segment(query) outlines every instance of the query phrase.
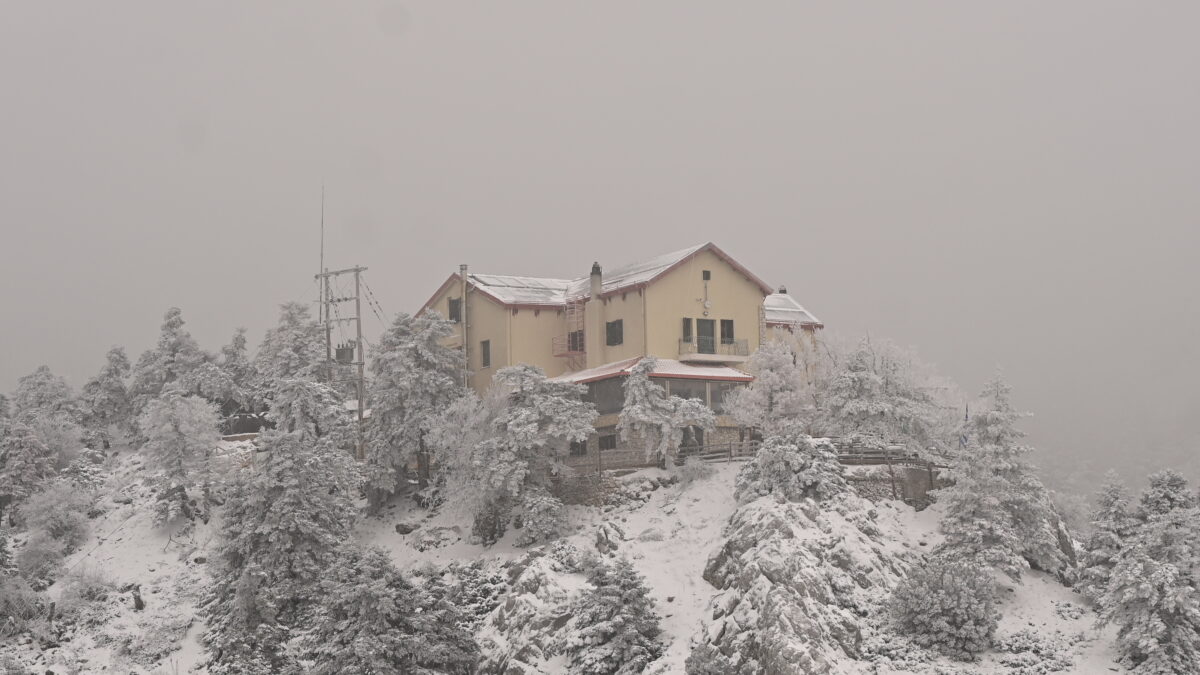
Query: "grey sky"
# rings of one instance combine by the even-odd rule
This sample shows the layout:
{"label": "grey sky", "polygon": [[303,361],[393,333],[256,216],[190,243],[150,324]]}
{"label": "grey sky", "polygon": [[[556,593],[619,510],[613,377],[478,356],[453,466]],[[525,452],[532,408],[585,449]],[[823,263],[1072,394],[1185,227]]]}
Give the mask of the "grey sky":
{"label": "grey sky", "polygon": [[1200,450],[1200,365],[1197,254],[1200,249],[1200,75],[1200,6],[1191,2],[933,3],[727,3],[689,2],[317,3],[7,2],[0,4],[0,278],[3,282],[1,390],[43,362],[80,386],[113,343],[126,346],[132,358],[153,342],[165,307],[179,305],[195,337],[214,350],[241,324],[256,343],[282,300],[313,297],[321,183],[326,183],[329,265],[367,264],[369,281],[387,312],[415,310],[460,261],[484,272],[582,276],[594,258],[610,265],[712,239],[772,284],[782,283],[839,333],[884,335],[911,346],[972,392],[1002,363],[1043,453],[1070,459],[1136,457],[1137,469],[1185,461]]}

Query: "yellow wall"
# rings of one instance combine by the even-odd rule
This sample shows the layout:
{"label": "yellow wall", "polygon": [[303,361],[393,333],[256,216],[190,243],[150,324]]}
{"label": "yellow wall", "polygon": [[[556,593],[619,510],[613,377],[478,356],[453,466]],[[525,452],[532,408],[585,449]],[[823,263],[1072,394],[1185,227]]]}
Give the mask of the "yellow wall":
{"label": "yellow wall", "polygon": [[564,311],[551,308],[537,310],[528,308],[517,308],[513,314],[514,309],[509,309],[510,347],[508,362],[512,364],[524,363],[537,366],[543,369],[547,376],[553,377],[567,372],[567,359],[553,356],[552,342],[554,337],[566,334]]}
{"label": "yellow wall", "polygon": [[[679,357],[679,341],[682,336],[682,318],[689,317],[696,319],[712,319],[716,321],[715,334],[719,339],[720,319],[732,319],[734,323],[734,338],[747,340],[750,353],[755,352],[760,342],[760,309],[765,295],[761,289],[730,265],[710,251],[704,251],[647,287],[646,292],[647,340],[648,352],[656,356],[675,359]],[[702,278],[703,270],[710,270],[712,278],[708,283],[708,298],[711,303],[708,317],[704,316],[705,283]],[[697,331],[693,324],[693,335]]]}
{"label": "yellow wall", "polygon": [[[602,320],[599,324],[601,333],[599,343],[600,354],[594,363],[601,365],[645,355],[646,338],[645,325],[645,288],[617,294],[603,299],[599,302]],[[623,340],[621,345],[607,346],[606,341],[605,323],[618,320],[623,321]],[[586,312],[594,311],[595,301],[589,301],[586,306]]]}
{"label": "yellow wall", "polygon": [[[483,392],[490,385],[491,379],[497,369],[511,364],[510,355],[510,340],[509,311],[482,293],[472,289],[467,293],[466,314],[468,322],[468,367],[471,373],[468,383],[477,391]],[[433,300],[430,307],[444,316],[448,316],[448,299],[461,297],[461,286],[457,282],[452,284]],[[485,369],[481,367],[481,353],[480,344],[481,340],[490,340],[491,366]],[[458,323],[458,334],[447,340],[447,346],[461,346],[463,325]]]}

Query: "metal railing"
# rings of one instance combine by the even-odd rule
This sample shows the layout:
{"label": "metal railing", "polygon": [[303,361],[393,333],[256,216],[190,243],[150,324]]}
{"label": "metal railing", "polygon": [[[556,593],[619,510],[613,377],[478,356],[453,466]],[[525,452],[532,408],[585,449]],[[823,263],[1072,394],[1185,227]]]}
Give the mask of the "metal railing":
{"label": "metal railing", "polygon": [[709,354],[727,356],[749,356],[749,348],[748,341],[744,339],[721,339],[704,336],[694,336],[690,339],[679,339],[679,351],[680,355],[695,354]]}

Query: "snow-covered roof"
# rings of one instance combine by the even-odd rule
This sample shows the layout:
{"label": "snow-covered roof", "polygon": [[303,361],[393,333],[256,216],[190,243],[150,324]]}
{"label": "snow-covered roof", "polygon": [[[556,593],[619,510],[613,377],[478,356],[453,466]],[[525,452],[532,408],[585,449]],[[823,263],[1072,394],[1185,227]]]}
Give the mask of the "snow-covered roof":
{"label": "snow-covered roof", "polygon": [[[590,293],[590,275],[568,280],[551,278],[484,274],[467,274],[472,285],[503,304],[513,306],[563,306],[569,301],[586,299]],[[702,251],[710,251],[725,261],[767,294],[771,291],[764,282],[712,243],[708,242],[660,255],[644,261],[628,264],[603,271],[601,295],[606,296],[645,286]],[[450,277],[420,311],[428,309],[430,303],[451,283],[460,279],[456,273]]]}
{"label": "snow-covered roof", "polygon": [[764,300],[764,310],[765,320],[768,325],[779,325],[824,326],[821,322],[790,295],[781,291],[767,296]]}
{"label": "snow-covered roof", "polygon": [[489,294],[504,304],[513,305],[541,305],[556,306],[566,304],[566,291],[571,281],[559,279],[500,275],[476,274],[469,274],[468,278],[476,288]]}
{"label": "snow-covered roof", "polygon": [[[753,380],[752,376],[742,371],[724,365],[698,365],[681,362],[677,360],[658,358],[655,370],[649,375],[653,377],[737,381],[748,382]],[[555,381],[579,383],[585,383],[629,374],[642,357],[635,357],[630,359],[619,361],[588,369],[562,375],[551,379]]]}

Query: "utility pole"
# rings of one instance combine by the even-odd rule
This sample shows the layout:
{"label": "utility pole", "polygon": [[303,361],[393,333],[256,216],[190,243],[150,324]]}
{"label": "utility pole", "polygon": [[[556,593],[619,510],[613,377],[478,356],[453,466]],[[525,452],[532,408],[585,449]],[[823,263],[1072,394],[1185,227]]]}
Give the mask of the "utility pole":
{"label": "utility pole", "polygon": [[[351,365],[356,367],[355,388],[357,398],[356,411],[357,423],[356,446],[356,459],[365,460],[364,432],[365,378],[365,354],[362,333],[361,294],[361,274],[368,269],[359,265],[355,267],[332,271],[326,270],[315,276],[323,286],[322,307],[326,334],[327,380],[331,385],[337,382],[335,375],[337,365]],[[332,341],[333,323],[355,321],[356,329],[356,339],[349,355],[345,355],[345,349],[341,347],[337,350],[337,356],[335,360]],[[338,276],[354,274],[354,296],[334,297],[332,280]],[[354,315],[350,317],[334,317],[334,306],[340,303],[344,303],[354,301]]]}

